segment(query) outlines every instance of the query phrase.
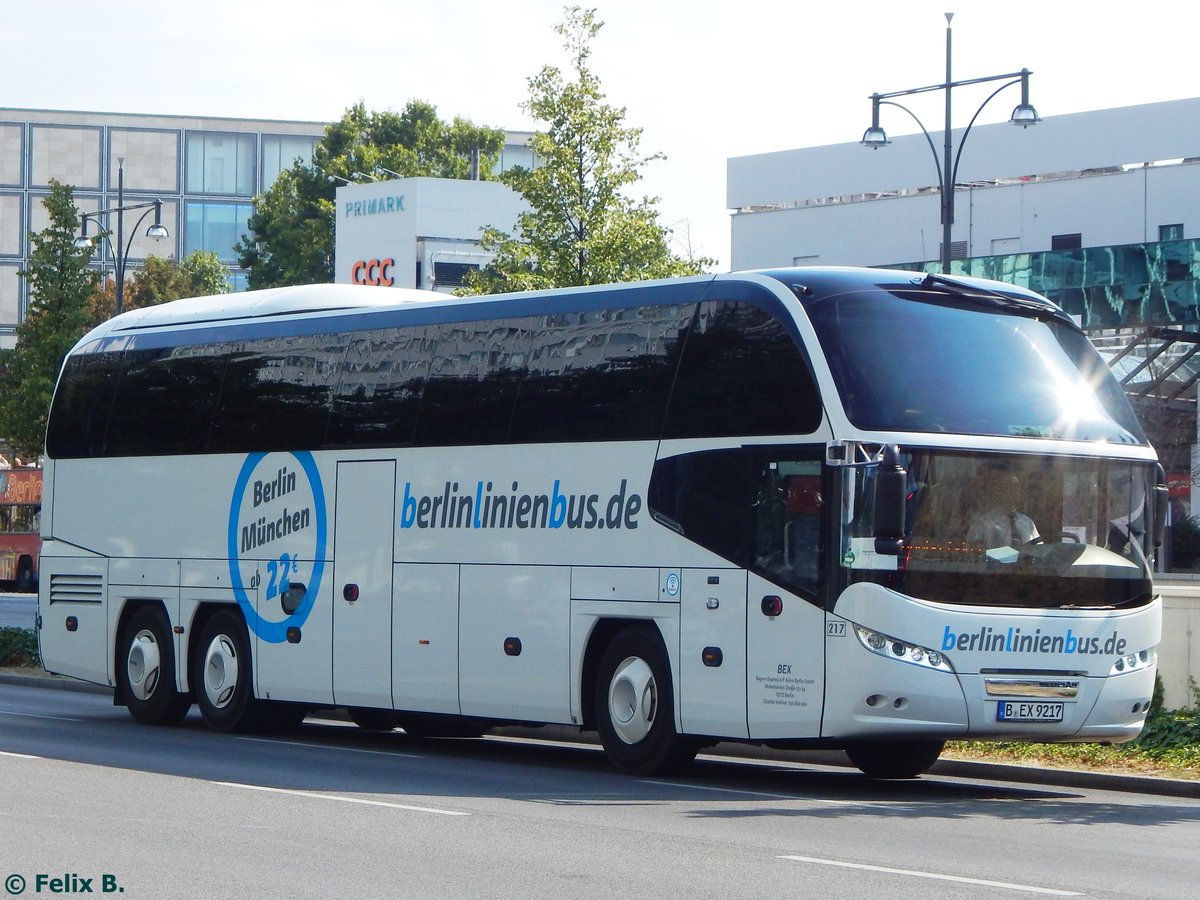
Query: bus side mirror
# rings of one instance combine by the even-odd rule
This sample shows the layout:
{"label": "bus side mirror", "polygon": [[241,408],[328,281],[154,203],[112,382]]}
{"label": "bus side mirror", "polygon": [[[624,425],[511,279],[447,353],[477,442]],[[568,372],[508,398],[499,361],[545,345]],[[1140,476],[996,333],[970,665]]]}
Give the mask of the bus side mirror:
{"label": "bus side mirror", "polygon": [[1169,506],[1169,491],[1165,481],[1165,473],[1161,465],[1159,465],[1157,482],[1153,489],[1153,545],[1156,549],[1163,544],[1167,517]]}
{"label": "bus side mirror", "polygon": [[874,524],[875,552],[882,555],[899,556],[902,551],[905,531],[908,472],[900,465],[898,446],[890,445],[885,448],[876,478],[874,500]]}

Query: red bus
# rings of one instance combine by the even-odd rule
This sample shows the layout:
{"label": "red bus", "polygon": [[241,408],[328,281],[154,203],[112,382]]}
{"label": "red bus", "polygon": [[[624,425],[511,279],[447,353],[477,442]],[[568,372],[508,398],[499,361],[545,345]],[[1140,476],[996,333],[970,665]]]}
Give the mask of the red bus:
{"label": "red bus", "polygon": [[19,592],[32,592],[37,588],[41,540],[39,532],[43,482],[41,469],[0,469],[0,582]]}

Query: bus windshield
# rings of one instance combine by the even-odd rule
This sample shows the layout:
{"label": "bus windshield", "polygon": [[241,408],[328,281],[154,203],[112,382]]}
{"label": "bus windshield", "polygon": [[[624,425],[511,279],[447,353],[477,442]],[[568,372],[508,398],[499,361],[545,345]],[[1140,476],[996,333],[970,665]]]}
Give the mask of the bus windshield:
{"label": "bus windshield", "polygon": [[827,295],[805,304],[852,424],[867,430],[938,432],[1146,444],[1146,439],[1120,387],[1084,334],[1064,319],[1019,300],[972,302],[972,296],[907,286]]}
{"label": "bus windshield", "polygon": [[876,465],[843,468],[841,582],[873,581],[919,598],[941,603],[1032,608],[1117,608],[1147,604],[1152,597],[1150,556],[1152,536],[1148,513],[1154,476],[1153,465],[1129,461],[918,450],[900,454],[908,475],[906,537],[899,557],[874,553],[873,505]]}

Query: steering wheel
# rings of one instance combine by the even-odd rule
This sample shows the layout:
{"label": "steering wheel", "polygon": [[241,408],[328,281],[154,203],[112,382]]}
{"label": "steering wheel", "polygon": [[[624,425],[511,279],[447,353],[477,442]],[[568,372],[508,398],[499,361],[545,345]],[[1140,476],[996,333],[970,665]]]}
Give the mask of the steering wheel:
{"label": "steering wheel", "polygon": [[[1060,543],[1064,540],[1073,543],[1078,544],[1082,543],[1078,535],[1073,532],[1063,531],[1059,533]],[[1029,545],[1045,543],[1045,536],[1039,535],[1026,542]]]}

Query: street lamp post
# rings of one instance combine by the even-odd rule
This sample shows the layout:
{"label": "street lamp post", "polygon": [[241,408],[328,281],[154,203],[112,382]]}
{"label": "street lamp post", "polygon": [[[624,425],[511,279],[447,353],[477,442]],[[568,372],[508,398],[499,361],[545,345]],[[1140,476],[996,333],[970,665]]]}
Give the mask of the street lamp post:
{"label": "street lamp post", "polygon": [[[943,231],[941,262],[943,273],[949,274],[951,254],[951,232],[954,219],[954,191],[958,167],[966,140],[976,120],[990,101],[1008,86],[1021,84],[1021,102],[1012,112],[1009,123],[1025,127],[1040,122],[1040,118],[1029,100],[1029,70],[957,81],[952,80],[952,13],[946,13],[946,58],[945,81],[939,84],[899,91],[872,94],[872,124],[864,133],[861,143],[875,150],[890,143],[884,130],[879,123],[879,107],[886,105],[898,107],[914,119],[924,135],[932,153],[937,171],[941,195],[941,220]],[[981,103],[959,140],[958,149],[954,152],[951,132],[952,90],[957,87],[995,81],[1006,81]],[[943,90],[945,103],[944,146],[941,159],[927,129],[915,113],[892,98]]]}
{"label": "street lamp post", "polygon": [[[81,233],[73,242],[77,249],[95,248],[95,240],[87,235],[89,220],[95,220],[99,232],[98,236],[106,242],[114,259],[115,273],[115,306],[114,315],[121,315],[123,308],[125,275],[134,237],[141,224],[153,210],[154,222],[145,232],[146,236],[158,241],[169,237],[169,232],[161,221],[161,211],[162,201],[157,199],[143,202],[128,204],[124,203],[124,158],[118,158],[118,189],[116,206],[81,215]],[[137,210],[144,210],[131,230],[128,243],[125,239],[124,213]],[[113,214],[116,216],[116,235],[115,244],[110,238],[111,232],[100,220]]]}

